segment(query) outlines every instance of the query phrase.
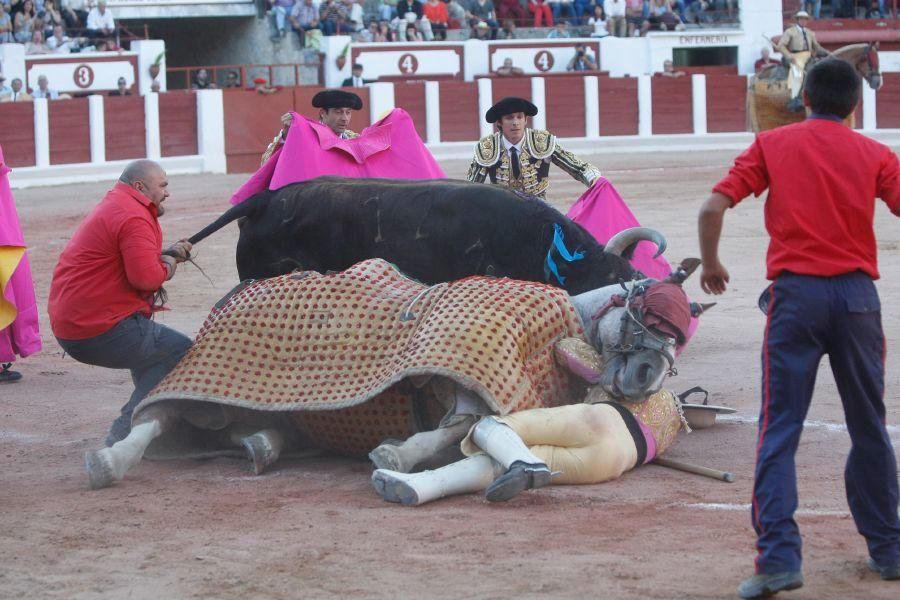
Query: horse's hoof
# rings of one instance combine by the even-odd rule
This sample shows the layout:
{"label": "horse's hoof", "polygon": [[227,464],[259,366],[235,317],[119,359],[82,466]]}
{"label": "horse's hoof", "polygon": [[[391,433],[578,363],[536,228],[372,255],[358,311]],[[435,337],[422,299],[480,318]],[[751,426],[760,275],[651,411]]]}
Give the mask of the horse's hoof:
{"label": "horse's hoof", "polygon": [[247,452],[253,474],[260,475],[270,465],[277,460],[279,454],[267,436],[261,433],[258,433],[245,437],[241,441],[243,446]]}
{"label": "horse's hoof", "polygon": [[407,471],[403,466],[397,447],[383,443],[369,453],[369,457],[377,469],[382,469],[403,472]]}
{"label": "horse's hoof", "polygon": [[108,487],[114,484],[116,480],[113,469],[112,463],[107,449],[91,451],[85,453],[85,465],[89,478],[90,489],[94,490]]}
{"label": "horse's hoof", "polygon": [[406,506],[417,505],[419,501],[417,493],[415,489],[405,481],[389,473],[383,471],[379,469],[374,472],[372,477],[372,481],[377,493],[386,501],[394,503],[399,503]]}

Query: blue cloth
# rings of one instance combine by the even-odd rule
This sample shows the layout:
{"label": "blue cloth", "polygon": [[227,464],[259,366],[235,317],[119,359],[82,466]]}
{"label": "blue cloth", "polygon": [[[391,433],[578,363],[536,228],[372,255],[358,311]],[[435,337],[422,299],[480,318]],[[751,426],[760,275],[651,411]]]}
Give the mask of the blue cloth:
{"label": "blue cloth", "polygon": [[849,507],[859,532],[865,537],[871,557],[880,565],[896,564],[900,558],[900,524],[898,520],[898,484],[895,454],[885,425],[884,386],[884,359],[885,345],[878,294],[870,277],[859,271],[833,277],[802,276],[783,272],[760,297],[760,306],[769,313],[762,353],[762,404],[759,420],[759,436],[751,519],[758,536],[757,573],[770,574],[801,569],[801,540],[794,514],[798,506],[795,455],[812,397],[819,361],[827,353],[839,392],[852,445],[845,467],[845,486]]}

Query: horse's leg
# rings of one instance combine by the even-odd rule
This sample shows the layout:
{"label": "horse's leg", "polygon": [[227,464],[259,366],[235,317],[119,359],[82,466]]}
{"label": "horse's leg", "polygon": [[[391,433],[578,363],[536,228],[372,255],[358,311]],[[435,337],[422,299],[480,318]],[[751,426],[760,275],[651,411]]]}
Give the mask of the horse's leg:
{"label": "horse's leg", "polygon": [[368,455],[377,468],[410,473],[418,464],[429,460],[460,442],[468,432],[479,416],[489,412],[481,398],[471,391],[455,384],[451,393],[445,393],[441,403],[452,405],[447,415],[437,429],[416,434],[401,443],[384,442]]}
{"label": "horse's leg", "polygon": [[237,433],[232,438],[234,442],[240,444],[247,452],[253,473],[258,476],[270,465],[277,461],[285,445],[285,436],[283,432],[274,428],[269,428],[247,435]]}
{"label": "horse's leg", "polygon": [[378,469],[373,473],[372,482],[378,494],[387,501],[409,505],[421,505],[447,496],[480,491],[488,487],[503,470],[501,466],[485,454],[479,454],[450,464],[438,469],[411,474],[383,469]]}
{"label": "horse's leg", "polygon": [[98,489],[110,486],[117,481],[122,480],[126,472],[141,460],[145,451],[152,441],[163,433],[176,416],[174,408],[165,406],[155,405],[141,412],[136,418],[128,436],[110,447],[95,451],[90,451],[85,454],[85,464],[89,479],[91,489]]}

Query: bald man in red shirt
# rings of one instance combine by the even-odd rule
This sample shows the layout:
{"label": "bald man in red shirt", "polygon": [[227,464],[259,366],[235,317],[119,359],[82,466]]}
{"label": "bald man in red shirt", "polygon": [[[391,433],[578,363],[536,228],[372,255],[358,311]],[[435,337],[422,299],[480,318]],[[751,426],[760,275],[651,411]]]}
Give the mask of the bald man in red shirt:
{"label": "bald man in red shirt", "polygon": [[172,278],[177,264],[189,258],[191,245],[183,239],[168,249],[172,256],[162,254],[162,234],[158,219],[165,211],[163,204],[169,196],[167,174],[156,162],[139,159],[128,165],[119,180],[81,224],[61,254],[52,278],[48,311],[53,332],[64,351],[80,362],[110,368],[131,370],[135,390],[110,429],[106,444],[110,446],[126,437],[130,430],[132,411],[151,388],[163,378],[185,354],[192,342],[186,335],[152,321],[152,313],[159,309],[156,300],[164,282]]}
{"label": "bald man in red shirt", "polygon": [[900,168],[897,157],[889,148],[846,127],[842,122],[858,105],[861,84],[851,64],[828,58],[809,71],[803,98],[811,113],[804,122],[760,133],[751,147],[738,157],[728,175],[717,184],[700,212],[699,226],[702,260],[701,286],[707,293],[722,294],[730,277],[717,255],[724,213],[751,193],[758,196],[768,188],[765,210],[766,227],[771,239],[767,256],[767,277],[773,282],[760,297],[760,306],[768,316],[762,352],[762,394],[751,518],[758,537],[756,573],[737,588],[741,598],[756,598],[803,586],[800,533],[793,516],[798,504],[794,457],[812,396],[818,364],[827,353],[843,405],[852,445],[845,469],[845,487],[851,514],[868,547],[870,568],[886,580],[900,579],[900,524],[898,520],[898,484],[895,454],[885,425],[884,386],[885,342],[881,324],[880,302],[873,281],[879,277],[873,223],[876,198],[881,198],[895,215],[900,216]]}

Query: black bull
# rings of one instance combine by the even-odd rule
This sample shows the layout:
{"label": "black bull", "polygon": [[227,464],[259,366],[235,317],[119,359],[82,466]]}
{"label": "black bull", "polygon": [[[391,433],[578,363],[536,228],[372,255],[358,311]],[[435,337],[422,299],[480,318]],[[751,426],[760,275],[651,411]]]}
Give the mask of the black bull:
{"label": "black bull", "polygon": [[608,243],[606,250],[587,231],[544,202],[495,186],[450,180],[399,180],[323,177],[259,193],[224,213],[221,217],[189,239],[193,245],[234,220],[242,219],[236,259],[240,279],[261,279],[285,274],[295,270],[342,271],[367,258],[381,258],[394,264],[407,275],[429,285],[475,275],[487,275],[549,283],[565,289],[573,295],[631,278],[636,274],[625,257],[639,239],[653,239],[661,253],[666,244],[661,235],[642,228]]}

